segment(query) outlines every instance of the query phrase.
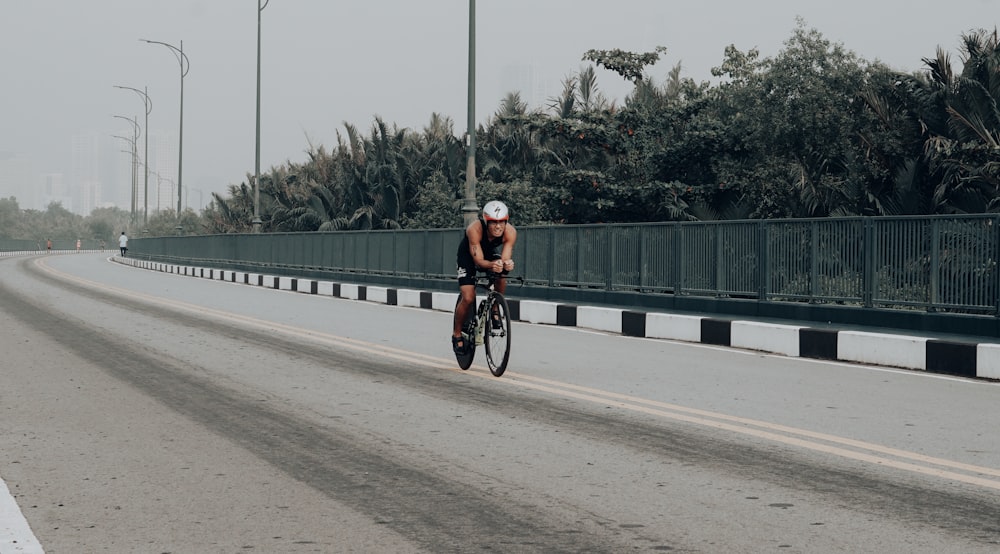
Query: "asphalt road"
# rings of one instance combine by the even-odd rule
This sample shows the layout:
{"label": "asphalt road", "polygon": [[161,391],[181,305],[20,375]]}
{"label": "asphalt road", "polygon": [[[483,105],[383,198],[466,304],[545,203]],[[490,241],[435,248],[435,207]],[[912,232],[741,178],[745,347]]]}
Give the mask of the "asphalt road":
{"label": "asphalt road", "polygon": [[278,291],[123,267],[93,253],[0,259],[0,474],[46,553],[424,552],[997,552],[1000,541],[1000,384],[537,325],[515,324],[510,370],[499,380],[478,363],[465,373],[457,369],[449,345],[450,314]]}

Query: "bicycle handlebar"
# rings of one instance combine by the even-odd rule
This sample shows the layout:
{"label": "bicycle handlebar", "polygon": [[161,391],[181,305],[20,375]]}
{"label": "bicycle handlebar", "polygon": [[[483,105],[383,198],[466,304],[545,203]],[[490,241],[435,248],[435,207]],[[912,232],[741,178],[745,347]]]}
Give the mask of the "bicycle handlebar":
{"label": "bicycle handlebar", "polygon": [[505,275],[501,273],[489,272],[488,271],[476,276],[477,284],[476,282],[477,287],[490,288],[501,278],[516,281],[523,286],[525,279],[523,276],[515,276]]}

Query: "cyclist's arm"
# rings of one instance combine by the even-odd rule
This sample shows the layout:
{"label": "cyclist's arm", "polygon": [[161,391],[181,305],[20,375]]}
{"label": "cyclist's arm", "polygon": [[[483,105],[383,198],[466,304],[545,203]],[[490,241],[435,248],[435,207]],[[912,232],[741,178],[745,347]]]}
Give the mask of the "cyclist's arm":
{"label": "cyclist's arm", "polygon": [[503,269],[506,271],[512,271],[514,267],[513,257],[513,251],[517,236],[517,232],[513,225],[508,223],[506,226],[504,240],[501,255],[501,259],[503,263]]}

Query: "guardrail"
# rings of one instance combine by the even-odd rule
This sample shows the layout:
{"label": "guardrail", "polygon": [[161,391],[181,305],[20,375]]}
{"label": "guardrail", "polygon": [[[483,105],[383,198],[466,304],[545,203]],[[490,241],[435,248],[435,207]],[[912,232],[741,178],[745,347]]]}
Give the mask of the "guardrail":
{"label": "guardrail", "polygon": [[[839,218],[520,227],[514,257],[524,284],[513,293],[524,297],[678,310],[925,330],[1000,337],[1000,234],[1000,214],[954,216]],[[461,229],[416,230],[208,235],[134,238],[129,241],[129,256],[174,263],[408,286],[419,285],[448,291],[454,287],[455,257]],[[117,241],[108,250],[117,251]]]}
{"label": "guardrail", "polygon": [[[998,273],[1000,215],[971,215],[965,216],[839,218],[713,222],[520,227],[515,256],[519,272],[530,285],[687,296],[751,299],[766,302],[800,302],[1000,316]],[[461,229],[288,233],[139,238],[130,240],[130,253],[154,259],[187,260],[192,263],[235,262],[245,267],[294,269],[427,279],[449,279],[454,276],[455,254]]]}

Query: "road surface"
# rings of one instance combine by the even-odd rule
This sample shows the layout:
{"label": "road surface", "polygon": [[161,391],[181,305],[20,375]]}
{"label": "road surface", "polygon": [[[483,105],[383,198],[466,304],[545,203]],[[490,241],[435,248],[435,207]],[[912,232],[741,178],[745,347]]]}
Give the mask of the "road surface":
{"label": "road surface", "polygon": [[[127,552],[855,552],[996,552],[1000,547],[1000,388],[996,383],[528,324],[515,324],[510,370],[498,380],[479,364],[460,372],[449,349],[450,314],[300,294],[123,267],[96,253],[0,259],[0,474],[40,547],[50,553]],[[30,541],[14,536],[0,551],[22,551]]]}

